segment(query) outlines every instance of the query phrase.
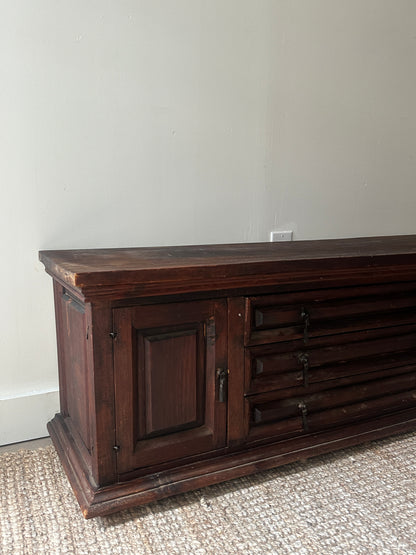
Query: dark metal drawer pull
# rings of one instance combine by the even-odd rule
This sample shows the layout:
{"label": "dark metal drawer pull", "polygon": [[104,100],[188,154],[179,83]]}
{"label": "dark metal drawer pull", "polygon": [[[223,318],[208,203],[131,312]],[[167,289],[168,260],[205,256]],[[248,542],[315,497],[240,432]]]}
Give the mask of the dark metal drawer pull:
{"label": "dark metal drawer pull", "polygon": [[307,419],[307,413],[308,415],[307,408],[305,402],[301,401],[298,405],[298,407],[301,413],[302,421],[302,425],[305,432],[308,432],[309,430]]}
{"label": "dark metal drawer pull", "polygon": [[309,338],[308,334],[310,323],[310,317],[309,313],[306,308],[302,306],[301,310],[300,317],[304,324],[304,328],[303,339],[305,344],[308,342]]}
{"label": "dark metal drawer pull", "polygon": [[227,388],[227,380],[229,372],[229,369],[224,369],[218,368],[217,371],[217,376],[219,384],[218,387],[218,401],[222,403],[226,402],[227,398],[226,390]]}
{"label": "dark metal drawer pull", "polygon": [[298,361],[302,364],[303,368],[303,383],[304,387],[308,387],[309,383],[309,357],[308,353],[299,353],[297,357]]}

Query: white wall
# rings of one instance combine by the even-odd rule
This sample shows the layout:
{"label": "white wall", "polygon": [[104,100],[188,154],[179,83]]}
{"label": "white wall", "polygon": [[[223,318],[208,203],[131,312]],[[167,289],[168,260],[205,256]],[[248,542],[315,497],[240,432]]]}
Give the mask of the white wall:
{"label": "white wall", "polygon": [[296,239],[387,234],[416,233],[415,213],[416,89],[416,2],[410,0],[90,0],[0,0],[0,222],[2,314],[0,328],[0,444],[45,434],[45,422],[57,408],[57,375],[51,281],[36,258],[38,249],[254,241],[267,240],[270,229],[293,227]]}
{"label": "white wall", "polygon": [[276,218],[278,224],[292,222],[296,238],[321,238],[416,233],[416,4],[414,0],[296,0],[270,3],[275,7],[272,27],[274,58],[270,61],[271,69],[268,110],[268,148],[267,211],[266,226]]}

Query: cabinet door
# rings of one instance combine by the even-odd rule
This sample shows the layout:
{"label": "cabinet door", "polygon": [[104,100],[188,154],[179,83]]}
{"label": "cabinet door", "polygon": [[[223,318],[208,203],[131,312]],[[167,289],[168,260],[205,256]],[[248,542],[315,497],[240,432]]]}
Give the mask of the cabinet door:
{"label": "cabinet door", "polygon": [[160,464],[224,447],[226,439],[226,407],[223,383],[219,382],[220,370],[226,368],[227,331],[226,326],[226,302],[221,300],[186,302],[114,309],[114,328],[117,334],[114,344],[116,417],[116,439],[118,447],[118,473],[122,474],[146,466]]}

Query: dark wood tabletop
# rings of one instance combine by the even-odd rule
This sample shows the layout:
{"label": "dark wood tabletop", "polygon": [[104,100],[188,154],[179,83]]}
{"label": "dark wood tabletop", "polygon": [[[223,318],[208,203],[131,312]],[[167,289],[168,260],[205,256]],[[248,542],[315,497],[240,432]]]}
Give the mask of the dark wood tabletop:
{"label": "dark wood tabletop", "polygon": [[204,278],[217,279],[260,273],[269,273],[307,271],[312,268],[352,268],[356,265],[372,267],[394,264],[400,265],[402,258],[409,265],[409,256],[416,259],[416,235],[280,242],[246,243],[207,245],[69,250],[41,250],[39,256],[46,268],[47,272],[72,286],[78,287],[114,284],[140,283],[151,280],[198,279]]}

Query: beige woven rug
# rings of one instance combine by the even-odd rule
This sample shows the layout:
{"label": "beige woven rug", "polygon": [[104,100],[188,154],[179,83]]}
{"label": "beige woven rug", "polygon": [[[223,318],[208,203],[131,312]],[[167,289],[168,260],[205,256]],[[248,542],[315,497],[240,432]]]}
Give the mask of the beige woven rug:
{"label": "beige woven rug", "polygon": [[179,496],[111,516],[84,521],[53,447],[0,455],[0,553],[5,555],[36,554],[95,554],[99,555],[182,554],[202,555],[209,554],[323,554],[416,554],[416,432],[346,450]]}

